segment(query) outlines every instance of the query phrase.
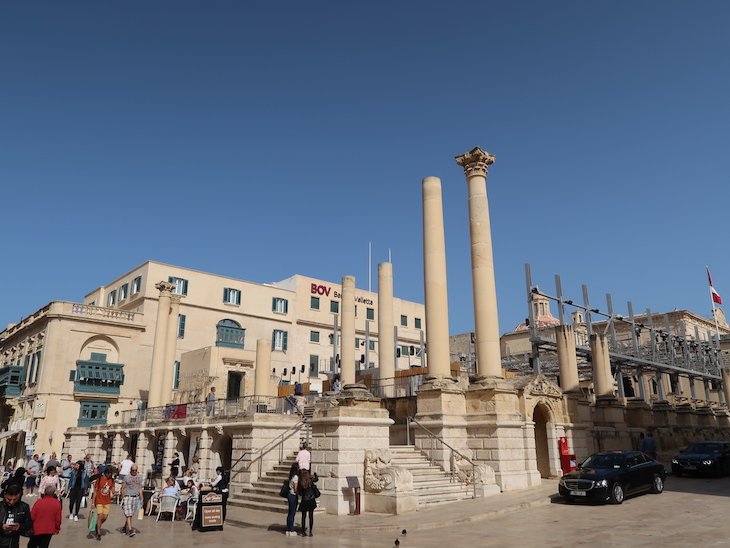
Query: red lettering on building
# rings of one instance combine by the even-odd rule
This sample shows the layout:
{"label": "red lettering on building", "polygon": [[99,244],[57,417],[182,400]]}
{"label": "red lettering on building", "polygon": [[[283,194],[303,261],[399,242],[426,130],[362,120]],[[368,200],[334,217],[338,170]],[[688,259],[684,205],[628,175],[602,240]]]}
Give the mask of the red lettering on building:
{"label": "red lettering on building", "polygon": [[313,294],[317,294],[322,295],[329,296],[331,289],[331,288],[320,284],[316,284],[312,283],[310,287],[310,292]]}

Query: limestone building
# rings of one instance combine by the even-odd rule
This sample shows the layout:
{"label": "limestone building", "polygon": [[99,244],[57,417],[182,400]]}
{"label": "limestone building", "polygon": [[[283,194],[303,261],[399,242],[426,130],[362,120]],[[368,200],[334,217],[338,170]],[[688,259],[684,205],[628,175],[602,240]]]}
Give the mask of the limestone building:
{"label": "limestone building", "polygon": [[[92,291],[78,303],[54,301],[0,333],[0,448],[6,458],[24,458],[32,452],[60,451],[64,432],[70,427],[99,425],[114,422],[149,403],[157,405],[202,399],[213,385],[220,398],[234,399],[253,394],[253,373],[258,339],[271,341],[271,384],[308,382],[312,391],[321,391],[323,381],[337,371],[341,350],[336,332],[342,292],[339,284],[299,275],[274,283],[261,284],[152,261],[148,261]],[[390,350],[378,347],[378,294],[358,289],[356,293],[356,368],[378,368],[381,352],[397,353],[396,369],[408,368],[413,347],[420,348],[425,328],[423,304],[393,299],[397,337]],[[151,396],[151,369],[154,359],[163,365],[163,373]],[[161,299],[160,284],[171,290]]]}

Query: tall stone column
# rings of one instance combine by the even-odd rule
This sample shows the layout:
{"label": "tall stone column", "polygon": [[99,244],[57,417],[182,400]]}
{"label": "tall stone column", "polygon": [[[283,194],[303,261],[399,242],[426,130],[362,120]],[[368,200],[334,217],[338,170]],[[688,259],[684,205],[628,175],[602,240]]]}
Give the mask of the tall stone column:
{"label": "tall stone column", "polygon": [[112,450],[112,460],[115,462],[120,462],[126,458],[126,454],[124,452],[124,437],[120,432],[116,432],[113,437]]}
{"label": "tall stone column", "polygon": [[343,387],[349,384],[355,384],[356,377],[355,372],[355,353],[354,349],[355,337],[355,278],[352,276],[343,276],[342,281],[341,320],[341,382]]}
{"label": "tall stone column", "polygon": [[564,393],[575,392],[580,392],[579,384],[577,360],[576,355],[575,334],[571,325],[557,325],[555,329],[560,379],[560,384]]}
{"label": "tall stone column", "polygon": [[723,393],[725,402],[730,410],[730,367],[722,367],[721,372],[722,370]]}
{"label": "tall stone column", "polygon": [[155,286],[160,292],[158,303],[158,307],[151,367],[148,400],[148,408],[161,406],[162,385],[164,378],[164,365],[167,348],[166,339],[167,339],[170,307],[172,292],[175,286],[166,282],[160,282]]}
{"label": "tall stone column", "polygon": [[168,325],[164,366],[164,374],[161,389],[160,401],[162,405],[172,402],[172,387],[174,376],[174,367],[178,329],[178,319],[181,296],[172,294],[171,297]]}
{"label": "tall stone column", "polygon": [[254,381],[254,390],[253,394],[256,396],[272,396],[271,384],[271,342],[266,339],[258,339],[256,349],[256,361]]}
{"label": "tall stone column", "polygon": [[590,343],[593,374],[593,382],[596,398],[614,398],[613,383],[610,368],[610,358],[608,348],[608,344],[605,335],[593,333],[590,337]]}
{"label": "tall stone column", "polygon": [[442,202],[441,181],[436,177],[425,177],[422,182],[423,202],[423,236],[424,280],[428,357],[428,365],[427,369],[429,377],[451,379],[449,352],[448,304],[445,243]]}
{"label": "tall stone column", "polygon": [[477,147],[456,158],[456,162],[463,167],[467,181],[469,212],[474,312],[475,320],[475,341],[477,360],[477,370],[479,377],[503,377],[500,348],[497,300],[486,180],[489,165],[493,164],[495,160],[494,156]]}
{"label": "tall stone column", "polygon": [[391,382],[395,375],[394,334],[393,291],[393,277],[392,264],[388,262],[378,264],[378,319],[379,367],[378,374],[380,380],[391,379],[385,387],[381,382],[381,392],[386,397],[393,397],[394,382]]}

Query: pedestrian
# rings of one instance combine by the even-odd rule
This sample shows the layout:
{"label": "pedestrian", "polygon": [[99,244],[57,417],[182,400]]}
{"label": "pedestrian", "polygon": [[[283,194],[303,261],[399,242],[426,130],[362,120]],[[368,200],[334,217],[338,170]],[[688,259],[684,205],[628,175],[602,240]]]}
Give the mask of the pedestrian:
{"label": "pedestrian", "polygon": [[26,490],[26,494],[29,498],[35,496],[34,491],[36,486],[36,482],[41,469],[38,455],[34,454],[32,458],[26,466],[26,471],[27,475],[25,484]]}
{"label": "pedestrian", "polygon": [[308,448],[308,444],[305,442],[300,445],[300,450],[297,454],[296,461],[299,466],[300,470],[311,470],[311,454]]}
{"label": "pedestrian", "polygon": [[32,534],[27,548],[47,548],[53,536],[60,533],[62,517],[62,508],[61,503],[56,496],[57,491],[54,485],[48,484],[44,489],[40,490],[41,497],[33,506],[31,510],[32,528]]}
{"label": "pedestrian", "polygon": [[301,498],[299,506],[302,517],[301,521],[302,525],[302,536],[307,536],[306,517],[309,516],[309,537],[313,536],[313,521],[314,511],[317,506],[316,499],[319,495],[319,491],[315,484],[316,476],[313,478],[309,471],[305,469],[300,471],[300,479],[298,487],[298,493]]}
{"label": "pedestrian", "polygon": [[9,485],[14,484],[18,485],[21,489],[21,493],[26,481],[25,474],[26,476],[26,468],[20,467],[15,470],[14,474],[4,481],[0,486],[0,488],[4,491]]}
{"label": "pedestrian", "polygon": [[299,468],[297,463],[293,463],[290,469],[288,485],[289,489],[287,494],[288,508],[286,527],[286,536],[298,536],[294,530],[295,518],[297,509],[298,497]]}
{"label": "pedestrian", "polygon": [[220,493],[223,497],[223,519],[225,522],[227,509],[227,502],[229,491],[230,476],[229,472],[226,472],[224,468],[220,466],[216,468],[217,477],[210,483],[215,492]]}
{"label": "pedestrian", "polygon": [[88,476],[91,477],[94,473],[94,467],[95,467],[94,463],[91,458],[90,454],[86,454],[84,460],[84,467]]}
{"label": "pedestrian", "polygon": [[[52,467],[58,469],[61,465],[60,461],[57,458],[57,454],[53,451],[49,459],[45,464],[45,468]],[[42,491],[41,494],[42,496]]]}
{"label": "pedestrian", "polygon": [[108,517],[110,510],[111,500],[115,493],[115,483],[113,477],[113,469],[110,467],[106,467],[102,475],[91,476],[90,480],[95,480],[94,487],[94,505],[97,515],[95,537],[97,541],[101,541],[101,534],[102,526]]}
{"label": "pedestrian", "polygon": [[62,459],[61,464],[61,470],[60,475],[61,483],[62,495],[68,493],[68,485],[71,474],[73,470],[73,462],[71,454],[67,454],[66,458]]}
{"label": "pedestrian", "polygon": [[179,477],[178,476],[180,463],[179,453],[175,452],[173,460],[169,463],[170,469],[170,475],[175,478]]}
{"label": "pedestrian", "polygon": [[122,460],[120,464],[118,476],[120,483],[124,482],[125,478],[129,476],[131,472],[131,468],[132,468],[134,464],[134,460],[132,454],[127,454],[126,458]]}
{"label": "pedestrian", "polygon": [[54,494],[60,491],[60,482],[59,478],[57,474],[57,467],[50,465],[46,467],[46,475],[41,478],[39,486],[39,492],[42,497],[47,486],[54,486]]}
{"label": "pedestrian", "polygon": [[31,512],[28,504],[20,500],[23,490],[22,486],[16,483],[12,483],[5,488],[2,499],[0,502],[0,523],[2,523],[2,529],[0,532],[0,548],[19,548],[19,540],[21,535],[26,537],[30,536],[32,527]]}
{"label": "pedestrian", "polygon": [[80,460],[72,465],[72,471],[70,476],[68,485],[69,499],[69,520],[78,521],[78,515],[82,499],[89,486],[89,477],[84,466],[84,461]]}
{"label": "pedestrian", "polygon": [[339,376],[335,378],[335,379],[332,386],[332,391],[335,392],[340,392],[342,388],[341,382]]}
{"label": "pedestrian", "polygon": [[655,460],[657,459],[657,446],[656,441],[653,437],[653,433],[649,432],[646,437],[643,441],[644,443],[644,448],[641,450],[645,453],[650,457]]}
{"label": "pedestrian", "polygon": [[135,536],[136,532],[132,524],[133,517],[142,504],[143,498],[143,479],[138,473],[138,466],[134,463],[130,469],[130,473],[124,479],[121,485],[122,507],[125,518],[125,523],[122,531],[130,537]]}
{"label": "pedestrian", "polygon": [[211,417],[215,415],[215,407],[217,399],[215,387],[214,386],[210,388],[210,393],[206,396],[206,400],[207,416]]}

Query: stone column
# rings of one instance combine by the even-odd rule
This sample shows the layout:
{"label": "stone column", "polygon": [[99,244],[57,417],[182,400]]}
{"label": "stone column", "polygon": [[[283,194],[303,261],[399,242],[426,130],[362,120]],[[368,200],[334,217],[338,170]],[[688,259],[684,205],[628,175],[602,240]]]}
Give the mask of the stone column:
{"label": "stone column", "polygon": [[560,383],[563,392],[580,392],[579,383],[574,330],[571,325],[557,325],[555,329],[559,367]]}
{"label": "stone column", "polygon": [[179,309],[181,298],[179,295],[171,295],[170,309],[168,321],[168,328],[166,344],[163,381],[161,387],[160,401],[162,405],[172,402],[172,387],[174,376],[174,367],[178,328],[178,321]]}
{"label": "stone column", "polygon": [[469,215],[471,250],[472,274],[477,364],[478,377],[503,377],[500,348],[497,301],[486,180],[489,165],[493,164],[495,160],[494,156],[477,147],[456,158],[456,162],[464,168],[468,186]]}
{"label": "stone column", "polygon": [[387,262],[378,264],[378,320],[379,368],[378,375],[380,380],[391,379],[386,387],[381,384],[381,392],[384,397],[393,397],[395,369],[394,340],[393,287],[392,263]]}
{"label": "stone column", "polygon": [[215,477],[213,474],[215,467],[212,462],[211,448],[213,440],[206,428],[203,428],[198,441],[198,453],[197,453],[199,460],[199,477],[204,478],[210,478]]}
{"label": "stone column", "polygon": [[610,368],[610,358],[608,350],[608,344],[605,335],[601,334],[592,334],[590,337],[590,345],[592,356],[593,382],[596,398],[610,398],[614,397],[613,384]]}
{"label": "stone column", "polygon": [[355,353],[354,349],[355,337],[355,278],[352,276],[343,276],[342,281],[341,318],[341,382],[344,387],[351,384],[355,384],[356,379],[355,370]]}
{"label": "stone column", "polygon": [[126,458],[126,454],[124,452],[124,437],[120,432],[116,432],[113,437],[112,450],[112,459],[116,462],[120,462]]}
{"label": "stone column", "polygon": [[428,377],[451,379],[449,352],[448,307],[445,242],[442,203],[441,180],[436,177],[427,177],[422,181],[423,201],[423,236],[424,280],[428,357]]}
{"label": "stone column", "polygon": [[724,399],[727,406],[730,410],[730,368],[726,367],[722,367],[722,378]]}
{"label": "stone column", "polygon": [[161,399],[165,360],[167,348],[166,342],[168,331],[169,315],[172,292],[175,286],[166,282],[160,282],[155,286],[160,292],[158,303],[157,319],[156,323],[150,377],[148,400],[147,408],[158,407],[162,404]]}
{"label": "stone column", "polygon": [[254,388],[253,395],[262,397],[265,396],[272,396],[271,384],[271,342],[266,339],[258,339],[256,349],[256,361],[254,381]]}

